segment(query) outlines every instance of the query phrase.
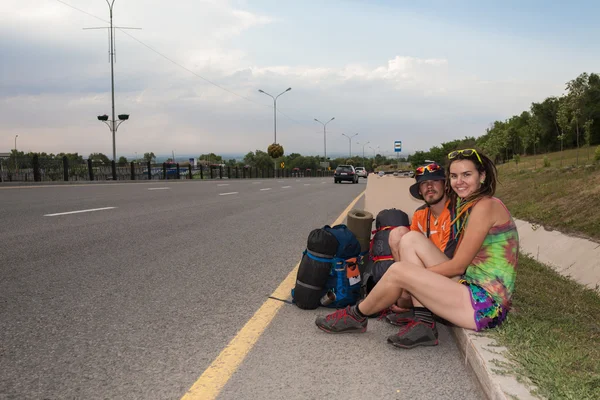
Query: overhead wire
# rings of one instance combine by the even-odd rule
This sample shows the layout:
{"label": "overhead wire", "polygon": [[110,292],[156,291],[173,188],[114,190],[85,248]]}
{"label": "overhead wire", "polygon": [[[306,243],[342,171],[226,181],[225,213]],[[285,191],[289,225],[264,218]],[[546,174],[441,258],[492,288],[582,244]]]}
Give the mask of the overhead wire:
{"label": "overhead wire", "polygon": [[[132,39],[156,54],[175,65],[184,70],[201,79],[207,83],[216,87],[226,92],[257,105],[262,107],[273,108],[275,106],[263,104],[253,100],[250,98],[239,94],[222,86],[178,63],[169,57],[163,54],[149,45],[122,29],[114,27]],[[65,2],[61,0],[55,0],[58,2],[75,10],[109,24],[110,22]],[[300,125],[304,125],[307,123],[300,122],[291,117],[277,108],[277,112],[290,120]]]}

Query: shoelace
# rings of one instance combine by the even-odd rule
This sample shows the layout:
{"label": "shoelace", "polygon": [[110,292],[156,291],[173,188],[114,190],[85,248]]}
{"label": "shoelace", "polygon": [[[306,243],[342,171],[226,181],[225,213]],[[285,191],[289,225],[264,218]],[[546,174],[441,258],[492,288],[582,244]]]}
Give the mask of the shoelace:
{"label": "shoelace", "polygon": [[347,316],[347,308],[342,308],[344,309],[339,309],[335,312],[327,316],[326,317],[326,321],[331,321],[329,320],[335,319],[336,321]]}
{"label": "shoelace", "polygon": [[392,313],[391,308],[387,307],[389,308],[387,308],[383,310],[379,313],[378,320],[382,320],[383,319],[388,315],[393,314],[393,311]]}
{"label": "shoelace", "polygon": [[416,325],[422,322],[415,320],[409,320],[409,321],[404,327],[400,328],[399,332],[395,335],[400,336],[402,336],[410,330]]}

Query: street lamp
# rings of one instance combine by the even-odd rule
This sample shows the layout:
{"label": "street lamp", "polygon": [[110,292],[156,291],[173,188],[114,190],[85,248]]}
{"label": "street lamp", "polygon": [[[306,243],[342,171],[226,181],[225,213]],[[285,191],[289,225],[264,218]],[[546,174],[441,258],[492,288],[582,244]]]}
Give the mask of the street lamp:
{"label": "street lamp", "polygon": [[15,135],[15,147],[14,145],[15,149],[15,172],[17,169],[17,139],[19,135],[17,135],[19,134]]}
{"label": "street lamp", "polygon": [[260,89],[258,90],[259,92],[269,96],[269,97],[273,98],[274,104],[274,143],[277,143],[276,136],[276,102],[278,97],[291,90],[292,89],[291,87],[287,89],[286,90],[275,97],[274,97],[268,93]]}
{"label": "street lamp", "polygon": [[[365,156],[364,152],[365,150],[365,146],[371,142],[369,141],[368,141],[362,145],[363,147],[363,151],[362,156],[363,160],[363,164],[365,164]],[[360,146],[360,143],[356,143],[359,144]]]}
{"label": "street lamp", "polygon": [[114,116],[114,102],[113,104],[113,119],[109,121],[109,117],[106,114],[98,116],[97,117],[98,120],[105,123],[108,126],[112,133],[113,141],[113,161],[117,162],[116,161],[116,150],[115,139],[117,130],[121,123],[126,122],[129,118],[129,114],[118,114],[118,121],[115,121]]}
{"label": "street lamp", "polygon": [[[106,0],[109,8],[110,18],[110,49],[109,51],[111,67],[111,103],[112,117],[109,125],[108,120],[108,116],[104,115],[98,117],[99,120],[107,123],[112,132],[113,150],[113,161],[116,161],[116,132],[118,125],[130,117],[126,114],[122,114],[118,116],[120,123],[116,124],[115,114],[114,93],[114,59],[115,53],[113,19],[113,8],[115,0]],[[139,29],[141,28],[119,27],[114,27],[121,29]],[[99,28],[82,28],[85,29],[106,29],[104,26]]]}
{"label": "street lamp", "polygon": [[332,117],[328,122],[324,123],[315,118],[314,120],[322,124],[324,129],[324,162],[327,162],[326,149],[326,126],[327,124],[335,119],[335,117]]}
{"label": "street lamp", "polygon": [[342,135],[348,138],[349,142],[349,158],[351,158],[351,139],[356,136],[358,135],[358,133],[354,134],[355,135],[349,136],[347,135],[342,133]]}

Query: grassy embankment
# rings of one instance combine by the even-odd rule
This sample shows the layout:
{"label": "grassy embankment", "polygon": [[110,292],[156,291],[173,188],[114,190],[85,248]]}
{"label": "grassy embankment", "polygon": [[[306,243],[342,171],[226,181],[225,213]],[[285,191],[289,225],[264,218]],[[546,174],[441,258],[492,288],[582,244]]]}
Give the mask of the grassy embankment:
{"label": "grassy embankment", "polygon": [[[600,296],[594,290],[588,289],[560,275],[529,257],[521,256],[518,269],[514,299],[514,311],[501,328],[490,332],[500,343],[509,349],[509,358],[515,361],[514,372],[517,376],[526,377],[538,387],[539,394],[549,399],[600,399]],[[600,163],[594,161],[594,149],[590,149],[588,158],[587,149],[580,149],[578,165],[576,150],[572,150],[533,157],[521,157],[519,164],[512,162],[498,166],[500,183],[497,193],[515,217],[569,234],[588,238],[600,243]],[[544,167],[544,157],[547,161]]]}
{"label": "grassy embankment", "polygon": [[[600,297],[597,292],[587,289],[564,277],[529,257],[521,256],[518,269],[514,299],[514,309],[502,328],[488,332],[509,350],[508,358],[515,362],[513,372],[519,377],[525,377],[537,386],[539,394],[549,399],[600,399]],[[514,161],[498,166],[500,184],[496,195],[502,199],[515,217],[569,234],[588,238],[600,242],[600,163],[594,161],[594,149],[590,149],[588,158],[587,149],[580,149],[578,166],[576,150],[571,150],[537,156],[522,157],[517,165]],[[547,161],[544,167],[544,157]]]}

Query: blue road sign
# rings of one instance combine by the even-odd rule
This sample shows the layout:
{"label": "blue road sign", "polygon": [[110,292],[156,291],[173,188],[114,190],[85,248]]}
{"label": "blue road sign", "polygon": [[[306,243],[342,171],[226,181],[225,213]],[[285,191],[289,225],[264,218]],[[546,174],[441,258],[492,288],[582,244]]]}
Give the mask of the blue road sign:
{"label": "blue road sign", "polygon": [[397,152],[401,152],[402,150],[402,142],[400,141],[395,141],[394,144],[394,151]]}

